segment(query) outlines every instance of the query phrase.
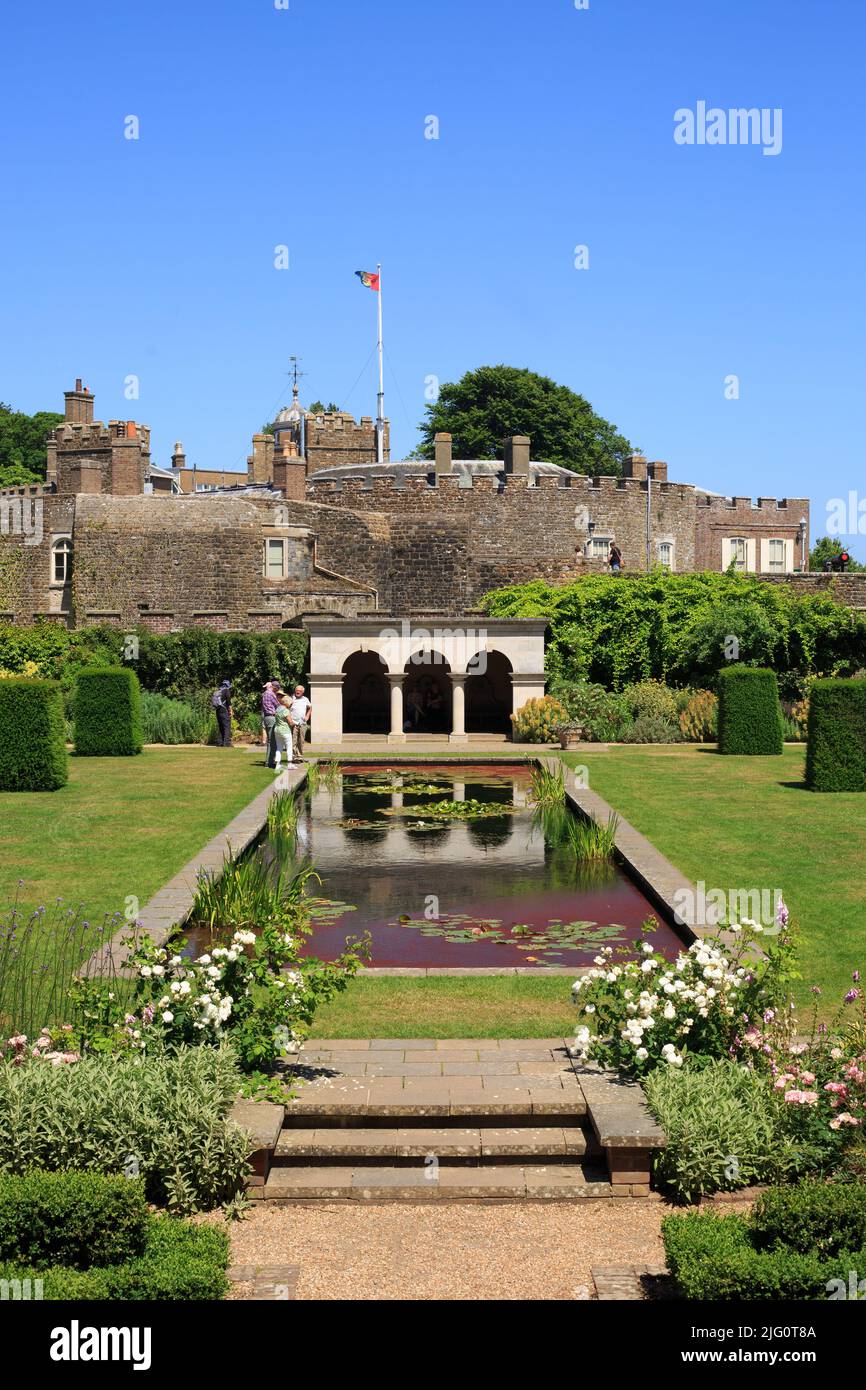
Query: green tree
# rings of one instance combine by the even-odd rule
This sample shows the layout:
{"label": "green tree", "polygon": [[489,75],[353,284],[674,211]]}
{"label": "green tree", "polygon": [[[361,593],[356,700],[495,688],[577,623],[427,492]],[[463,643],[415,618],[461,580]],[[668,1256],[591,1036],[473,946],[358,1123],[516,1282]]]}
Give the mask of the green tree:
{"label": "green tree", "polygon": [[53,412],[38,412],[31,416],[14,410],[10,406],[0,402],[0,486],[12,486],[44,481],[46,474],[46,442],[49,432],[63,421],[63,416]]}
{"label": "green tree", "polygon": [[850,550],[842,544],[838,538],[820,537],[810,552],[809,559],[809,571],[822,571],[827,560],[831,561],[844,550],[848,550],[849,560],[846,567],[849,572],[859,572],[865,570],[866,566],[856,561],[850,554]]}
{"label": "green tree", "polygon": [[464,375],[459,382],[443,384],[436,402],[426,406],[426,418],[419,427],[423,436],[416,455],[421,458],[433,458],[435,433],[451,433],[455,458],[493,459],[501,457],[504,438],[521,433],[531,438],[533,458],[561,465],[579,473],[621,475],[623,459],[634,451],[632,444],[609,422],[595,413],[588,401],[565,386],[529,370],[500,365],[481,367]]}
{"label": "green tree", "polygon": [[308,412],[315,415],[322,414],[338,413],[341,408],[332,402],[326,405],[322,402],[318,400],[309,405]]}

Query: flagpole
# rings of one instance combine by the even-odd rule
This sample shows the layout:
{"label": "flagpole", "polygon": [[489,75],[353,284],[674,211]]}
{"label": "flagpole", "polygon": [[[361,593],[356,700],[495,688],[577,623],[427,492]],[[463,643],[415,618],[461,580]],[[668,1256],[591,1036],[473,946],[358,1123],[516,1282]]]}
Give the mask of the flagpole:
{"label": "flagpole", "polygon": [[377,265],[378,285],[377,297],[378,305],[378,351],[379,385],[377,404],[377,422],[376,426],[377,446],[377,460],[380,464],[384,462],[384,394],[383,359],[382,304],[381,273],[381,264]]}

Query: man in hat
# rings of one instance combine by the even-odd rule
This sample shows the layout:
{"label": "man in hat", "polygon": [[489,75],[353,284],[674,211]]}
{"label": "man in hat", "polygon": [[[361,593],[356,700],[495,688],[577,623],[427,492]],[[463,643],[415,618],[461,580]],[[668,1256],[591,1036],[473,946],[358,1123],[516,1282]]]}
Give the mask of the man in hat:
{"label": "man in hat", "polygon": [[274,729],[276,711],[278,707],[282,693],[281,683],[278,678],[274,678],[264,686],[261,702],[261,709],[262,723],[266,737],[266,765],[274,769],[276,760],[276,745]]}
{"label": "man in hat", "polygon": [[218,746],[225,747],[232,747],[231,726],[231,682],[227,679],[222,681],[211,697],[211,704],[215,711],[218,728]]}

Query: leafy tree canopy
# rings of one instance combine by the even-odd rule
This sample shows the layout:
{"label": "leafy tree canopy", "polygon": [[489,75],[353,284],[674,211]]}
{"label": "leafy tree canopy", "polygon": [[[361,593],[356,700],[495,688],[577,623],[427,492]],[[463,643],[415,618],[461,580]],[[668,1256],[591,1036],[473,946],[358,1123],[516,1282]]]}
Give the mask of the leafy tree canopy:
{"label": "leafy tree canopy", "polygon": [[459,382],[443,384],[436,402],[426,406],[426,418],[421,424],[422,440],[416,453],[419,458],[433,458],[435,433],[451,433],[455,458],[501,459],[503,439],[519,433],[530,437],[533,458],[552,462],[581,473],[621,475],[623,459],[636,449],[613,425],[595,412],[587,400],[567,387],[527,369],[499,365],[481,367],[464,375]]}
{"label": "leafy tree canopy", "polygon": [[822,571],[827,560],[832,560],[840,554],[843,550],[847,550],[850,557],[846,567],[849,572],[859,572],[865,570],[866,566],[856,561],[850,554],[850,550],[837,538],[821,537],[810,551],[809,562],[809,571]]}
{"label": "leafy tree canopy", "polygon": [[46,474],[46,440],[49,432],[62,422],[64,417],[56,412],[38,412],[31,416],[21,412],[14,411],[11,406],[0,402],[0,486],[12,486],[44,481]]}
{"label": "leafy tree canopy", "polygon": [[325,405],[321,401],[317,400],[308,407],[308,413],[317,415],[322,414],[339,413],[340,407],[332,402]]}

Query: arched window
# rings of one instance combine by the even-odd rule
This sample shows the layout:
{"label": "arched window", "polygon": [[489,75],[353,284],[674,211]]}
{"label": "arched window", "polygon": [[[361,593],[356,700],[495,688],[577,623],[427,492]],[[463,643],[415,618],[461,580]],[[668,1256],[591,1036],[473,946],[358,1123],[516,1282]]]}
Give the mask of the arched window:
{"label": "arched window", "polygon": [[53,543],[52,548],[51,575],[53,584],[66,584],[70,578],[72,558],[72,541],[68,538],[61,538]]}

